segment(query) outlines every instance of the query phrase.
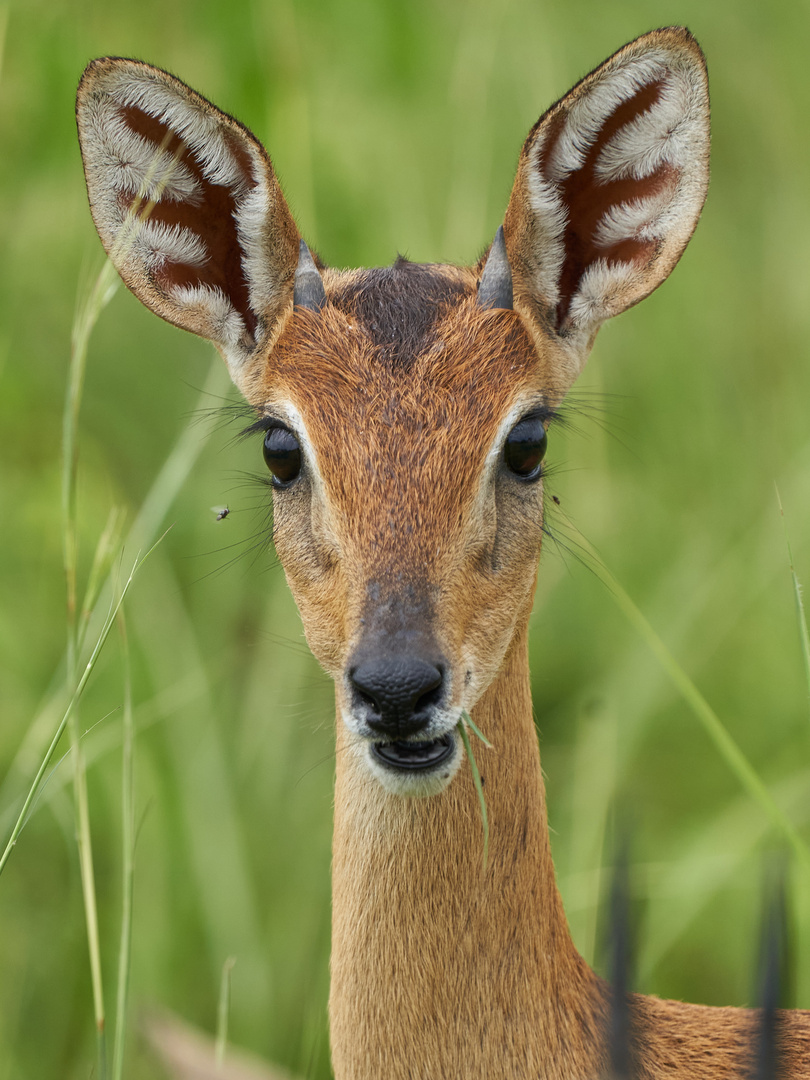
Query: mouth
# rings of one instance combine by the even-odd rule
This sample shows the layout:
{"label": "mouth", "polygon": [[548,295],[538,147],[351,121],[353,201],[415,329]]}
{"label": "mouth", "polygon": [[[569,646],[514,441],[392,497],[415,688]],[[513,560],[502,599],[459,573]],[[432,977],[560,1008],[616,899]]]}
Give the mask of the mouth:
{"label": "mouth", "polygon": [[397,741],[371,744],[371,752],[375,759],[387,768],[399,771],[416,772],[432,770],[447,762],[454,755],[455,745],[452,735],[448,733],[430,741],[416,742]]}

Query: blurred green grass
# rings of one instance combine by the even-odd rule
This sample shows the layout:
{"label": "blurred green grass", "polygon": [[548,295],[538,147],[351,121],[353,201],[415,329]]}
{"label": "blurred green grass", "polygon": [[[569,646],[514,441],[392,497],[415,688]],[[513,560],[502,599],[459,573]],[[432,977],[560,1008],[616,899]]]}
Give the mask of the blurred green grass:
{"label": "blurred green grass", "polygon": [[[779,484],[800,579],[810,583],[810,366],[808,362],[810,95],[805,63],[810,17],[807,5],[573,0],[567,4],[348,0],[305,4],[209,0],[138,4],[29,0],[0,6],[5,35],[0,78],[0,220],[4,257],[0,262],[0,567],[0,820],[17,808],[56,720],[66,647],[59,488],[62,405],[74,308],[102,260],[86,204],[73,120],[74,89],[86,61],[103,54],[136,55],[173,71],[252,128],[269,148],[302,231],[332,265],[383,264],[400,251],[417,260],[471,261],[490,239],[504,212],[521,140],[545,106],[622,43],[654,26],[685,22],[708,53],[713,103],[713,177],[706,212],[683,261],[660,292],[604,330],[552,448],[560,550],[550,543],[542,561],[532,643],[534,693],[560,881],[577,941],[590,958],[597,951],[606,833],[615,800],[633,815],[639,928],[639,990],[712,1003],[751,1003],[768,829],[602,585],[564,545],[575,528],[587,536],[697,683],[804,836],[810,835],[810,716],[786,549],[774,489]],[[251,540],[265,525],[266,491],[242,476],[262,471],[257,447],[232,441],[239,424],[203,417],[192,430],[205,445],[168,518],[175,527],[136,581],[128,611],[134,678],[138,831],[128,1077],[154,1075],[136,1033],[138,1009],[161,1003],[213,1031],[221,965],[234,955],[231,1037],[308,1077],[329,1076],[326,1021],[333,743],[331,686],[307,653],[297,615],[272,552]],[[0,883],[0,1079],[91,1076],[94,1051],[90,986],[67,761],[53,775]],[[154,319],[122,288],[104,313],[92,340],[81,426],[80,539],[84,574],[111,505],[125,505],[133,519],[197,401],[212,359],[208,346]],[[121,663],[111,647],[83,704],[106,986],[112,992],[120,917]],[[807,884],[794,877],[795,1004],[810,1007],[810,899]],[[209,408],[235,401],[222,371]],[[219,503],[233,512],[218,524],[209,508]]]}

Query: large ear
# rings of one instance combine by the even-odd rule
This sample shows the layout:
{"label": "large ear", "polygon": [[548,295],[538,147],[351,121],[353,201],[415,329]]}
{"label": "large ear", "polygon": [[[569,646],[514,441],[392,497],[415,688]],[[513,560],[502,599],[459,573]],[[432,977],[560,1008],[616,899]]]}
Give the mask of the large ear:
{"label": "large ear", "polygon": [[143,303],[168,321],[213,341],[226,359],[235,382],[240,383],[248,359],[271,337],[281,315],[290,307],[299,252],[299,233],[283,197],[270,160],[258,141],[244,128],[171,75],[141,62],[107,57],[90,63],[81,81],[77,99],[77,121],[92,215],[104,246],[127,286]]}
{"label": "large ear", "polygon": [[703,53],[687,30],[675,27],[651,32],[624,47],[584,79],[540,118],[524,144],[504,225],[507,250],[513,276],[514,304],[539,337],[555,334],[572,359],[567,382],[577,375],[600,323],[643,299],[665,279],[682,253],[698,221],[708,186],[709,110],[707,76]]}

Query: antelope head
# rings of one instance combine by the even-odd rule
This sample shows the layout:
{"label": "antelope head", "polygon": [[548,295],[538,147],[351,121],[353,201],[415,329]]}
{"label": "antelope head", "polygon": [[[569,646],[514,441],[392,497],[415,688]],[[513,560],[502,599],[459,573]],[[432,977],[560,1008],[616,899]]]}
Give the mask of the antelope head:
{"label": "antelope head", "polygon": [[397,794],[435,794],[449,784],[462,756],[455,727],[491,684],[530,609],[543,531],[543,462],[550,420],[584,363],[600,323],[644,298],[671,272],[694,228],[705,198],[708,174],[708,95],[703,56],[688,31],[672,28],[649,33],[618,52],[540,117],[523,146],[509,206],[488,253],[471,268],[398,262],[385,269],[338,271],[324,268],[303,242],[282,195],[270,159],[253,135],[174,77],[137,61],[104,58],[89,65],[78,92],[78,124],[92,212],[103,243],[128,287],[158,315],[215,343],[256,416],[254,427],[273,481],[273,539],[301,613],[309,646],[335,681],[344,745],[368,774]]}

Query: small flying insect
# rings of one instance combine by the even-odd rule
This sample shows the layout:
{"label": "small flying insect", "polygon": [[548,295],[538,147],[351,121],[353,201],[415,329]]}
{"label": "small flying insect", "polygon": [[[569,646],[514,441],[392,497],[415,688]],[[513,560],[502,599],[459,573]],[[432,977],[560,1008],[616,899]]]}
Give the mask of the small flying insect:
{"label": "small flying insect", "polygon": [[214,512],[216,516],[216,521],[224,520],[229,515],[230,511],[229,506],[216,506],[211,508],[212,512]]}

